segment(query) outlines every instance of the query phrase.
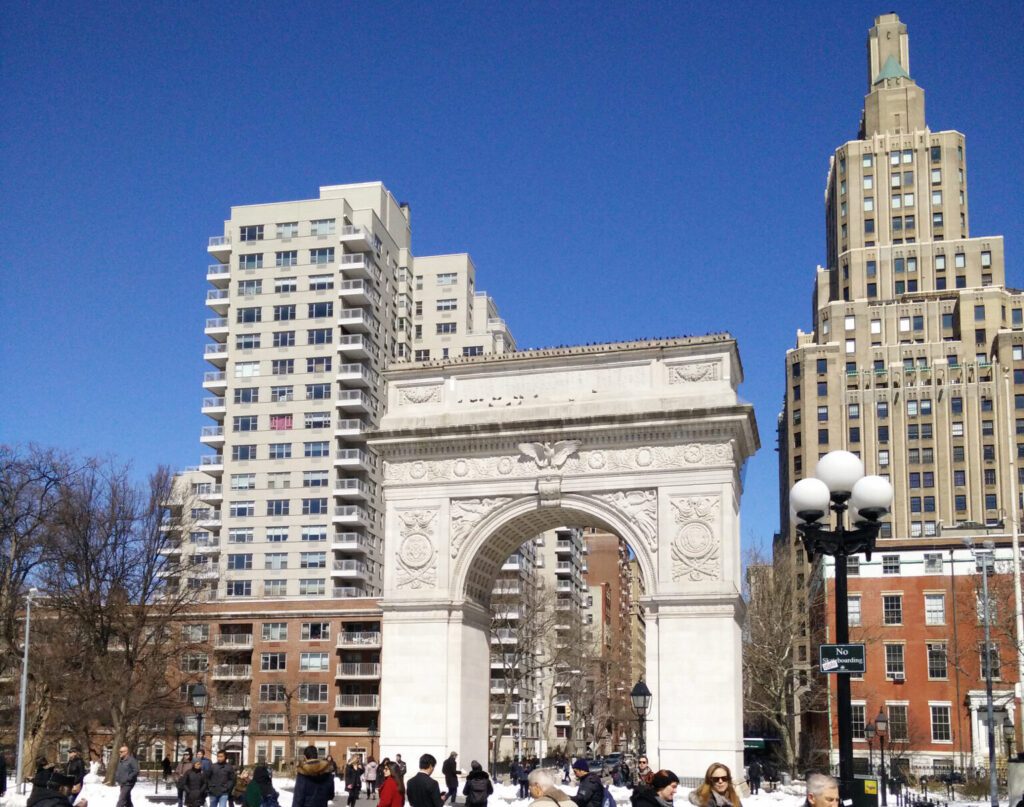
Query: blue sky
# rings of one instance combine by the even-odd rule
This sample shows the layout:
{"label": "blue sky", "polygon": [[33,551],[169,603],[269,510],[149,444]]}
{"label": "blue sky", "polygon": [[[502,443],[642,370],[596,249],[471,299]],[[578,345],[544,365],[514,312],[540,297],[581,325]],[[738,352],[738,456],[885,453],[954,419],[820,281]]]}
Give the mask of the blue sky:
{"label": "blue sky", "polygon": [[492,294],[522,347],[731,331],[738,339],[747,377],[741,394],[756,406],[763,447],[748,469],[743,511],[744,542],[768,541],[778,521],[775,421],[784,390],[783,359],[799,328],[809,328],[813,269],[824,259],[823,192],[829,154],[856,134],[866,84],[865,37],[875,15],[895,9],[911,30],[911,73],[926,90],[929,126],[966,132],[972,234],[1005,234],[1009,284],[1022,287],[1022,49],[1023,3],[685,3],[201,3],[13,2],[0,25],[4,242],[0,295],[5,405],[0,411],[0,442],[39,442],[132,461],[140,474],[163,462],[179,468],[199,460],[201,380],[207,237],[219,233],[232,205],[315,197],[320,184],[381,180],[412,209],[414,253],[470,252],[478,268],[478,285]]}

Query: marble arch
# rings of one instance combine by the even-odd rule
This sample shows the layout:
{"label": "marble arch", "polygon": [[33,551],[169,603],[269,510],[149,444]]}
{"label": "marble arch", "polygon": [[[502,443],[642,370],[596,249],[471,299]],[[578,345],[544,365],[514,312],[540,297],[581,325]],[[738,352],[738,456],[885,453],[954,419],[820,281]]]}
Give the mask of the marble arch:
{"label": "marble arch", "polygon": [[489,648],[487,634],[489,591],[504,560],[522,542],[548,528],[563,525],[595,526],[620,534],[637,554],[647,589],[647,681],[655,697],[647,744],[653,762],[683,775],[698,775],[715,759],[737,766],[743,761],[740,644],[743,606],[740,594],[739,511],[742,463],[760,446],[752,408],[736,396],[742,373],[735,341],[724,335],[553,349],[396,367],[387,372],[388,410],[370,443],[381,458],[385,513],[381,753],[414,759],[427,750],[439,759],[456,749],[464,759],[488,757]]}

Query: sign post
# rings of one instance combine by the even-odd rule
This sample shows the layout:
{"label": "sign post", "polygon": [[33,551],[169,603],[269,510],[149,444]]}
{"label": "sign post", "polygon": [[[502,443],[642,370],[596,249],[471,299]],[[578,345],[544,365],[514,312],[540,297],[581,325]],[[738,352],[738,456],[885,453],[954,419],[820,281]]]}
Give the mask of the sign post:
{"label": "sign post", "polygon": [[827,674],[846,674],[863,675],[866,670],[866,652],[864,643],[824,644],[819,646],[819,667],[821,672]]}

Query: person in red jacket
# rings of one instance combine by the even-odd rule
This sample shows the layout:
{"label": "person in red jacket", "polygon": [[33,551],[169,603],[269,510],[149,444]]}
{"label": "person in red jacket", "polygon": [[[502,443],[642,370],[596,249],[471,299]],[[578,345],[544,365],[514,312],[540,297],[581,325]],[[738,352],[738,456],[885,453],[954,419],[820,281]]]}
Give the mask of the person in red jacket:
{"label": "person in red jacket", "polygon": [[378,788],[379,798],[378,807],[404,807],[405,801],[405,787],[401,772],[396,763],[387,762],[381,764],[379,771],[383,778]]}

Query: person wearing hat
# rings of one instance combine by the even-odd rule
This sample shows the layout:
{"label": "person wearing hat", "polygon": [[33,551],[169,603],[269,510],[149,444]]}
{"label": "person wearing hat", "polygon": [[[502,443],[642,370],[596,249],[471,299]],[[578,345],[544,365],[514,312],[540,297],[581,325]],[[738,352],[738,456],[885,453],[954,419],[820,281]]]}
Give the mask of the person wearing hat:
{"label": "person wearing hat", "polygon": [[633,807],[671,807],[679,781],[678,776],[668,769],[662,769],[652,774],[649,784],[638,786],[633,792],[631,803]]}
{"label": "person wearing hat", "polygon": [[208,778],[203,769],[201,759],[197,757],[192,761],[191,766],[185,774],[179,779],[178,783],[185,807],[202,807],[205,803],[208,796]]}
{"label": "person wearing hat", "polygon": [[76,747],[72,747],[69,752],[69,758],[66,764],[64,773],[76,781],[69,792],[69,800],[73,805],[77,797],[81,791],[84,781],[86,771],[84,762],[81,756],[80,748]]}
{"label": "person wearing hat", "polygon": [[[72,788],[75,784],[75,779],[57,770],[52,766],[40,766],[32,780],[33,787],[27,802],[27,807],[71,807],[71,803],[68,797]],[[88,807],[87,801],[83,799],[78,803],[80,807]]]}
{"label": "person wearing hat", "polygon": [[604,796],[604,788],[598,774],[590,771],[589,764],[586,759],[580,758],[573,762],[573,771],[579,781],[577,792],[571,799],[579,807],[602,807]]}

